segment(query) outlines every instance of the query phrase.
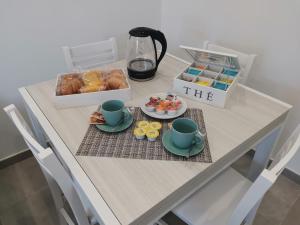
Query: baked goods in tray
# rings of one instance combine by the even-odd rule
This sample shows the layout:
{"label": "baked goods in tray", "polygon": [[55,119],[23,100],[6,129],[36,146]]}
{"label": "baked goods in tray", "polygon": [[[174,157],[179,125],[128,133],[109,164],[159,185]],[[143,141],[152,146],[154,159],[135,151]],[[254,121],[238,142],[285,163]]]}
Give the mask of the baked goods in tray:
{"label": "baked goods in tray", "polygon": [[80,88],[83,86],[83,82],[79,75],[80,74],[73,73],[75,74],[70,74],[64,75],[61,79],[59,87],[59,91],[60,95],[64,95],[75,94],[80,92]]}
{"label": "baked goods in tray", "polygon": [[114,90],[128,88],[128,84],[125,75],[121,69],[112,69],[114,70],[106,71],[94,70],[88,71],[81,73],[76,73],[64,74],[59,76],[57,84],[56,95],[67,95],[83,93],[95,92],[99,91]]}

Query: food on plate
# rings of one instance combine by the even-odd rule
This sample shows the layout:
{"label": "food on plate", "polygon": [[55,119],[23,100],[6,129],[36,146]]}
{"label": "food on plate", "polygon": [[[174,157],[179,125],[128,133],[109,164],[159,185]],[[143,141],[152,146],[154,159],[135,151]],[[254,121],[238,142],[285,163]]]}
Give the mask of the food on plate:
{"label": "food on plate", "polygon": [[157,105],[156,108],[156,113],[160,115],[161,115],[165,114],[166,110],[165,112],[165,107],[162,105]]}
{"label": "food on plate", "polygon": [[170,104],[167,108],[167,114],[171,116],[176,115],[177,111],[177,107],[179,107],[175,104],[177,103],[172,103],[174,104]]}
{"label": "food on plate", "polygon": [[153,96],[155,97],[150,97],[150,101],[147,103],[145,105],[147,111],[151,112],[155,111],[156,106],[159,104],[160,100],[160,99],[161,98],[157,97]]}
{"label": "food on plate", "polygon": [[148,139],[148,141],[155,141],[156,139],[159,135],[159,131],[155,129],[149,129],[146,133],[146,135]]}
{"label": "food on plate", "polygon": [[146,110],[150,112],[151,112],[155,111],[155,104],[154,104],[150,102],[149,102],[145,104]]}
{"label": "food on plate", "polygon": [[160,115],[164,115],[166,113],[169,115],[176,115],[178,109],[180,109],[182,105],[182,102],[178,99],[176,95],[171,94],[167,94],[165,98],[164,98],[153,96],[149,98],[149,103],[148,101],[145,105],[145,109],[150,112],[154,112]]}
{"label": "food on plate", "polygon": [[145,136],[146,132],[141,128],[135,128],[134,131],[134,135],[137,139],[141,140],[145,138]]}
{"label": "food on plate", "polygon": [[100,112],[96,111],[97,112],[93,112],[90,117],[90,124],[105,124],[105,120],[103,116]]}
{"label": "food on plate", "polygon": [[175,97],[174,95],[170,94],[168,94],[166,98],[166,100],[172,101]]}
{"label": "food on plate", "polygon": [[114,69],[110,71],[91,70],[83,73],[78,73],[66,74],[59,76],[59,81],[57,87],[57,95],[65,95],[94,92],[109,90],[114,90],[119,89],[128,88],[127,80],[122,70],[118,69]]}

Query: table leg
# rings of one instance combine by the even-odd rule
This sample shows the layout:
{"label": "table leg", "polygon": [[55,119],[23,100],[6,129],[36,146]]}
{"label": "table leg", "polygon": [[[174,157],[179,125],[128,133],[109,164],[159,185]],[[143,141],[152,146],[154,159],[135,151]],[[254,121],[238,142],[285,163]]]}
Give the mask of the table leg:
{"label": "table leg", "polygon": [[[267,166],[270,158],[270,156],[277,142],[282,130],[283,125],[280,125],[263,138],[257,145],[255,154],[248,173],[248,177],[251,181],[255,181],[256,179],[260,174]],[[250,224],[249,225],[253,224],[256,214],[257,211],[260,205],[261,201],[260,200],[250,212],[246,218],[246,224]]]}
{"label": "table leg", "polygon": [[25,107],[29,118],[33,129],[34,134],[39,144],[46,148],[48,147],[47,142],[45,135],[45,134],[39,123],[27,105],[26,103],[25,106]]}
{"label": "table leg", "polygon": [[269,161],[270,156],[272,151],[276,145],[277,140],[278,142],[279,133],[280,135],[282,129],[282,125],[280,125],[280,126],[276,128],[267,135],[257,144],[255,154],[250,167],[248,174],[248,178],[252,181],[254,181],[259,175],[262,171],[264,169],[265,169]]}

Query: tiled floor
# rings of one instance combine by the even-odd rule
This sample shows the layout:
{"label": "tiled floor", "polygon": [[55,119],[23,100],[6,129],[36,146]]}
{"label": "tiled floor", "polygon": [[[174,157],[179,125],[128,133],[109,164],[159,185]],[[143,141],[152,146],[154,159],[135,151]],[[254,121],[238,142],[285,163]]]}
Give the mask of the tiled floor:
{"label": "tiled floor", "polygon": [[[49,190],[41,172],[35,160],[32,157],[13,165],[0,170],[0,225],[57,225],[54,207]],[[254,223],[256,225],[300,225],[300,186],[282,175],[267,194],[262,203]],[[246,172],[249,165],[250,158],[247,156],[239,160],[233,167],[242,173]],[[176,218],[170,214],[166,218],[171,222],[170,225],[179,225],[183,224]]]}

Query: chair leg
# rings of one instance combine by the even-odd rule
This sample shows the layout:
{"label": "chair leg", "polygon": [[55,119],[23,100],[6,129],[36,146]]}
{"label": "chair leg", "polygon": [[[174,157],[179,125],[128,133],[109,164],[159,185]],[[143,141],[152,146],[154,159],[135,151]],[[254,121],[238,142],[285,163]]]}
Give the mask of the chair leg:
{"label": "chair leg", "polygon": [[75,225],[75,224],[69,215],[64,208],[61,208],[60,211],[60,213],[68,225]]}
{"label": "chair leg", "polygon": [[253,208],[247,216],[245,220],[246,224],[248,225],[252,225],[254,221],[256,214],[262,200],[260,200]]}
{"label": "chair leg", "polygon": [[60,211],[63,207],[64,209],[64,203],[62,197],[62,193],[60,189],[53,179],[45,172],[44,172],[42,168],[41,169],[45,177],[47,182],[53,199],[55,206],[59,222],[60,225],[68,225]]}

